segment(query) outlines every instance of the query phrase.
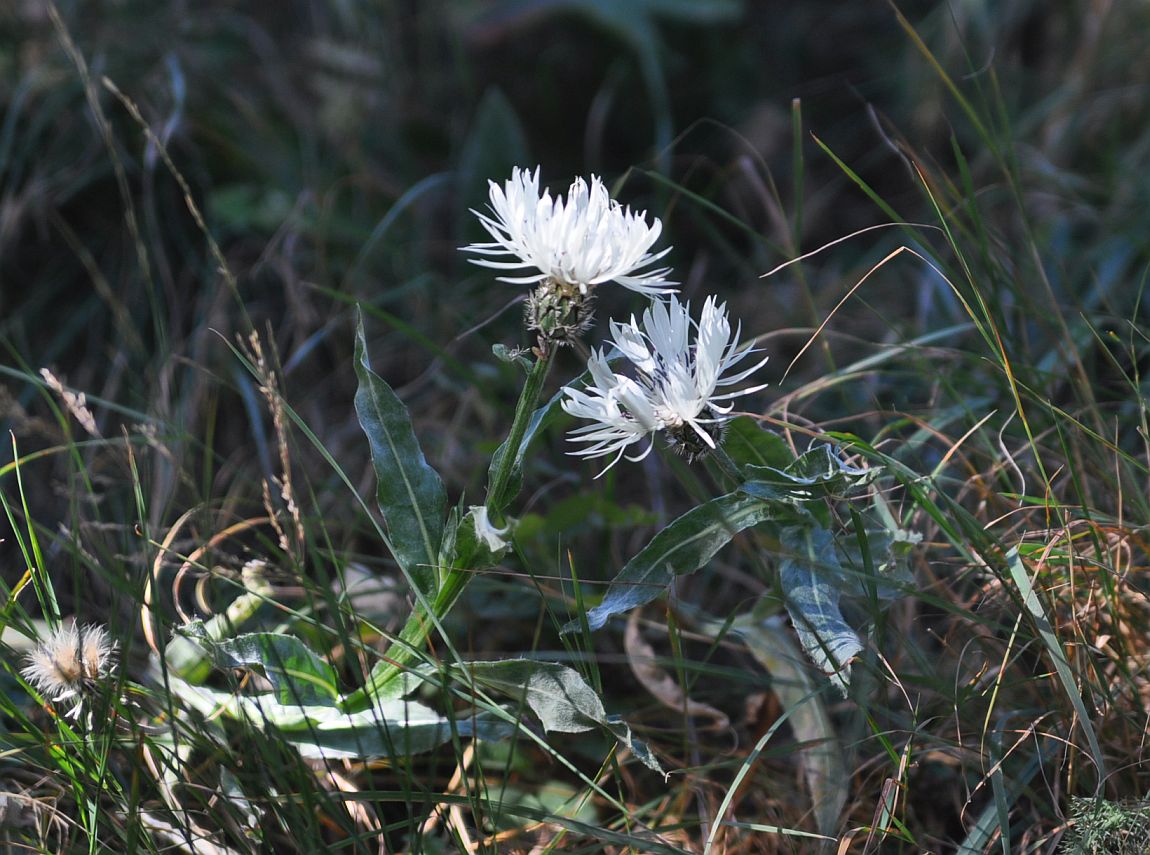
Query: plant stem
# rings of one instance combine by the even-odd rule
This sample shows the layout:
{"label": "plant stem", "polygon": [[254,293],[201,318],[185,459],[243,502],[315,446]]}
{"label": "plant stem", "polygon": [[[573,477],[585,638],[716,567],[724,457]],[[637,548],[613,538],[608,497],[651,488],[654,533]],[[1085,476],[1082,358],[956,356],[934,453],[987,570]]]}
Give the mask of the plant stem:
{"label": "plant stem", "polygon": [[[439,587],[431,597],[418,600],[411,614],[387,652],[387,658],[373,673],[363,688],[347,696],[341,705],[346,711],[351,712],[368,707],[372,697],[386,690],[408,667],[423,657],[423,646],[433,630],[447,615],[474,574],[473,568],[448,566],[442,569]],[[556,349],[553,345],[532,364],[515,410],[514,419],[506,440],[496,453],[490,472],[487,503],[488,513],[496,524],[501,523],[503,512],[518,490],[518,472],[522,461],[521,446],[536,408],[547,376],[554,361]],[[425,605],[430,605],[430,615]]]}
{"label": "plant stem", "polygon": [[719,445],[709,455],[710,459],[714,461],[720,470],[736,485],[744,482],[745,478],[740,473],[737,465],[721,445]]}
{"label": "plant stem", "polygon": [[553,343],[544,355],[536,359],[530,370],[516,408],[513,423],[506,440],[497,452],[489,476],[488,494],[486,503],[490,517],[495,524],[501,523],[503,513],[513,497],[511,486],[522,460],[521,445],[526,434],[530,420],[538,404],[544,383],[554,361],[557,348]]}

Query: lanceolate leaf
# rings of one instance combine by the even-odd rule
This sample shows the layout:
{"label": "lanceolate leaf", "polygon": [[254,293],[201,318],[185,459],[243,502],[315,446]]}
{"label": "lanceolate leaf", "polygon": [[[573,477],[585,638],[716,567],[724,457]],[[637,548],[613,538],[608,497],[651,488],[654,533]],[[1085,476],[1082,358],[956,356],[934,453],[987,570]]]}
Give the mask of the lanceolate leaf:
{"label": "lanceolate leaf", "polygon": [[223,668],[259,668],[272,685],[277,702],[290,705],[311,705],[334,704],[339,694],[335,669],[294,636],[265,632],[247,633],[225,640],[212,639],[201,622],[194,622],[181,630],[208,652],[217,666]]}
{"label": "lanceolate leaf", "polygon": [[615,717],[608,717],[598,695],[575,670],[560,664],[524,659],[468,662],[458,666],[477,684],[513,698],[524,700],[549,732],[577,733],[599,728],[609,731],[632,751],[636,758],[654,771],[665,774],[656,759],[642,742],[634,739],[626,723]]}
{"label": "lanceolate leaf", "polygon": [[173,693],[206,716],[215,717],[222,713],[262,730],[271,730],[295,745],[304,757],[322,759],[387,757],[400,758],[431,750],[449,741],[453,734],[489,739],[505,738],[515,729],[512,724],[486,714],[461,716],[452,722],[423,704],[400,699],[381,701],[362,711],[347,713],[334,706],[282,704],[270,694],[247,696],[190,684],[172,677]]}
{"label": "lanceolate leaf", "polygon": [[[800,765],[811,795],[817,830],[824,835],[834,834],[849,791],[850,778],[843,759],[843,749],[814,677],[807,668],[781,616],[760,614],[757,610],[737,616],[729,624],[730,630],[743,638],[751,654],[771,675],[771,687],[783,708],[790,712],[789,722],[797,740],[803,747],[800,754]],[[714,621],[710,628],[716,632],[726,627],[725,623]]]}
{"label": "lanceolate leaf", "polygon": [[[740,531],[762,522],[794,512],[784,506],[739,493],[733,493],[712,500],[686,513],[657,534],[643,550],[627,563],[612,582],[602,602],[587,613],[587,623],[592,630],[601,628],[611,616],[656,599],[676,576],[693,573],[705,564]],[[572,621],[562,628],[564,633],[579,630],[580,621]]]}
{"label": "lanceolate leaf", "polygon": [[583,732],[605,724],[606,712],[599,697],[578,672],[569,667],[558,664],[526,659],[467,662],[460,666],[477,684],[515,698],[522,698],[539,718],[545,730],[572,733]]}
{"label": "lanceolate leaf", "polygon": [[369,441],[372,459],[377,478],[377,502],[387,526],[391,548],[395,558],[425,592],[430,593],[435,578],[434,563],[437,559],[447,506],[446,494],[440,477],[427,463],[414,433],[407,409],[387,383],[370,369],[362,320],[358,317],[355,346],[355,366],[360,383],[355,398],[355,406],[359,421]]}
{"label": "lanceolate leaf", "polygon": [[742,468],[748,480],[742,487],[743,491],[771,499],[779,498],[781,489],[793,500],[807,500],[831,494],[841,495],[869,481],[878,473],[879,469],[861,469],[851,466],[841,459],[833,447],[827,443],[815,446],[782,468],[771,466],[747,465]]}
{"label": "lanceolate leaf", "polygon": [[820,528],[795,528],[784,529],[782,543],[789,553],[780,564],[780,582],[785,595],[785,603],[804,650],[817,666],[845,696],[849,685],[851,660],[863,649],[857,633],[845,622],[839,607],[840,592],[839,583],[843,573],[830,532]]}

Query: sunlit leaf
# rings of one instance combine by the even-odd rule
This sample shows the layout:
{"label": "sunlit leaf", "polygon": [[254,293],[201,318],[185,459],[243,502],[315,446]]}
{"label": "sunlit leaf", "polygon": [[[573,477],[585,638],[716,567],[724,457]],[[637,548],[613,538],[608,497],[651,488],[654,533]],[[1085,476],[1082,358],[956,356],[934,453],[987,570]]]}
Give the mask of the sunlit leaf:
{"label": "sunlit leaf", "polygon": [[788,553],[780,563],[779,574],[786,605],[803,649],[816,665],[845,696],[849,686],[850,663],[863,647],[857,634],[846,622],[840,610],[840,587],[838,583],[843,573],[831,534],[826,529],[796,528],[783,530],[782,542]]}
{"label": "sunlit leaf", "polygon": [[781,616],[755,610],[726,621],[708,621],[704,628],[714,635],[728,631],[741,637],[754,657],[770,675],[772,689],[784,711],[789,712],[788,722],[800,746],[799,762],[811,796],[818,831],[826,836],[834,834],[849,792],[850,779],[845,766],[842,746],[817,685]]}
{"label": "sunlit leaf", "polygon": [[466,662],[453,667],[475,684],[526,703],[548,732],[578,733],[598,728],[606,729],[628,747],[640,761],[655,771],[664,774],[657,761],[644,744],[633,738],[629,727],[621,719],[608,716],[598,695],[574,669],[560,664],[526,659]]}
{"label": "sunlit leaf", "polygon": [[301,705],[334,703],[339,694],[335,669],[294,636],[267,632],[247,633],[221,640],[213,639],[201,621],[195,621],[181,628],[179,633],[193,640],[208,653],[216,668],[232,668],[255,669],[264,675],[272,685],[275,696],[279,703]]}
{"label": "sunlit leaf", "polygon": [[354,403],[360,424],[368,438],[377,480],[377,501],[388,530],[390,546],[396,559],[428,594],[435,579],[434,564],[437,559],[447,507],[446,494],[440,477],[427,463],[413,430],[408,410],[388,384],[370,369],[362,318],[358,315],[355,343],[355,367],[360,382]]}
{"label": "sunlit leaf", "polygon": [[514,729],[514,725],[486,713],[449,720],[422,704],[410,700],[396,699],[377,702],[369,708],[352,713],[345,712],[336,706],[283,704],[270,694],[244,695],[189,684],[173,677],[172,690],[175,695],[207,717],[214,718],[222,714],[261,730],[272,731],[294,745],[304,757],[325,759],[390,757],[399,758],[431,750],[451,740],[453,735],[491,739],[506,738]]}
{"label": "sunlit leaf", "polygon": [[[761,522],[790,514],[790,510],[778,504],[764,502],[752,496],[734,493],[712,500],[689,511],[658,533],[643,550],[626,564],[612,582],[601,603],[587,613],[587,623],[592,630],[601,628],[611,616],[654,600],[661,594],[675,576],[693,573],[705,564],[738,533]],[[568,633],[578,630],[581,623],[577,620],[566,624],[562,631]]]}

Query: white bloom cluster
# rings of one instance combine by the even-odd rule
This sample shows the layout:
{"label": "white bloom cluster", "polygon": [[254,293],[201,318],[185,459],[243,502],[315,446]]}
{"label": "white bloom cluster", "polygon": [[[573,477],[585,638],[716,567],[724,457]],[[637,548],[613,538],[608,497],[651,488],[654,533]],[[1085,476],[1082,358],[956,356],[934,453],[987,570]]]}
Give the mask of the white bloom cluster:
{"label": "white bloom cluster", "polygon": [[[615,464],[629,446],[662,431],[673,448],[691,461],[717,448],[734,398],[762,389],[765,384],[732,391],[766,363],[765,357],[748,368],[736,368],[755,350],[752,344],[740,345],[740,328],[732,331],[725,305],[709,297],[697,322],[691,318],[689,306],[677,301],[669,267],[651,269],[670,250],[650,251],[663,229],[658,217],[648,227],[646,211],[635,213],[611,199],[601,180],[593,175],[589,185],[581,177],[572,183],[565,198],[540,189],[538,167],[533,171],[517,168],[502,186],[490,181],[489,215],[473,211],[494,241],[461,248],[478,256],[472,263],[521,275],[498,277],[504,282],[536,285],[526,302],[526,328],[539,334],[538,356],[554,345],[572,344],[590,327],[595,286],[611,281],[653,299],[639,323],[633,315],[629,323],[609,323],[614,347],[632,366],[626,373],[615,373],[604,351],[594,351],[587,365],[592,379],[585,388],[564,387],[563,408],[569,413],[592,423],[572,430],[569,438],[585,446],[572,454],[588,458],[615,455],[604,471]],[[640,460],[650,452],[650,446],[630,460]]]}
{"label": "white bloom cluster", "polygon": [[[750,367],[731,371],[755,351],[752,344],[739,345],[741,327],[732,332],[726,309],[714,296],[707,298],[698,323],[691,318],[689,304],[683,305],[674,296],[668,301],[654,301],[643,314],[641,324],[632,316],[629,323],[610,322],[611,336],[616,349],[633,367],[634,377],[614,372],[602,350],[593,352],[588,364],[592,382],[583,389],[565,386],[563,408],[572,415],[594,422],[570,432],[571,439],[588,445],[572,453],[587,458],[616,455],[604,471],[616,463],[627,447],[661,430],[691,459],[716,448],[725,418],[732,408],[731,399],[763,389],[765,384],[736,391],[723,391],[746,380],[767,362],[767,356]],[[648,447],[631,461],[643,459],[652,448]]]}
{"label": "white bloom cluster", "polygon": [[[486,243],[475,243],[461,249],[484,257],[472,260],[475,264],[500,270],[528,270],[522,275],[497,277],[503,282],[526,284],[547,280],[577,288],[584,295],[594,286],[611,281],[645,295],[653,296],[670,292],[675,284],[665,278],[671,268],[647,269],[670,251],[669,247],[653,254],[649,250],[661,234],[662,225],[656,217],[648,227],[645,211],[637,213],[611,199],[600,178],[592,176],[590,186],[580,177],[571,184],[566,199],[539,188],[539,167],[534,172],[516,167],[504,187],[490,181],[490,215],[473,211],[494,241]],[[510,255],[511,260],[493,260]]]}

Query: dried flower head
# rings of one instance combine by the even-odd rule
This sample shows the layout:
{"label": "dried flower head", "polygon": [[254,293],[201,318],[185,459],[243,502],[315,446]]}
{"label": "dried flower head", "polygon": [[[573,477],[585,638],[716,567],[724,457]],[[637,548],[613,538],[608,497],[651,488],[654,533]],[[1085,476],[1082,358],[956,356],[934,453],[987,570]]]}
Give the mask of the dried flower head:
{"label": "dried flower head", "polygon": [[[718,304],[713,296],[707,299],[698,323],[690,317],[690,308],[672,296],[669,302],[656,301],[643,313],[641,325],[633,316],[628,324],[610,323],[614,346],[633,366],[635,377],[615,373],[601,350],[593,353],[588,363],[592,381],[584,388],[564,387],[563,408],[572,415],[594,422],[569,432],[571,440],[588,444],[572,454],[590,458],[615,454],[607,470],[623,455],[627,447],[659,431],[664,431],[672,448],[692,461],[714,449],[721,442],[732,399],[763,389],[765,384],[736,391],[720,391],[744,381],[767,362],[765,357],[747,369],[731,370],[755,351],[751,344],[739,345],[740,329],[731,330],[725,304]],[[643,459],[650,450],[650,446],[631,461]]]}
{"label": "dried flower head", "polygon": [[674,283],[665,278],[671,268],[648,269],[670,251],[669,247],[653,254],[649,250],[661,234],[662,225],[657,217],[648,227],[645,211],[636,213],[611,198],[599,177],[592,176],[590,185],[579,177],[570,186],[566,197],[552,197],[548,188],[540,192],[538,166],[534,172],[516,167],[503,187],[490,181],[490,216],[473,210],[494,241],[474,244],[461,249],[485,257],[473,259],[473,263],[495,269],[524,271],[523,275],[498,277],[501,281],[523,285],[548,280],[559,286],[568,286],[586,296],[595,285],[613,281],[622,286],[651,297],[674,291]]}
{"label": "dried flower head", "polygon": [[93,625],[81,626],[72,621],[63,625],[40,643],[27,657],[28,663],[21,671],[24,678],[49,700],[57,702],[75,698],[80,700],[95,689],[98,683],[109,676],[116,663],[117,646],[104,627]]}

